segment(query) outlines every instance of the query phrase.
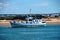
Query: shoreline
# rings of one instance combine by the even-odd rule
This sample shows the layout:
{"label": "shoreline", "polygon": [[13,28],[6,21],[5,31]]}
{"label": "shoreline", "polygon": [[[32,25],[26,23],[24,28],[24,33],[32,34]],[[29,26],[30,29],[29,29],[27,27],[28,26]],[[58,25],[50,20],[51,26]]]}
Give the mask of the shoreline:
{"label": "shoreline", "polygon": [[[56,24],[60,23],[60,19],[41,19],[44,21],[48,24]],[[2,25],[9,27],[11,27],[10,22],[10,21],[14,21],[12,20],[0,20],[0,27],[1,25],[4,26]],[[17,21],[19,20],[14,20]],[[20,21],[22,21],[21,19]]]}

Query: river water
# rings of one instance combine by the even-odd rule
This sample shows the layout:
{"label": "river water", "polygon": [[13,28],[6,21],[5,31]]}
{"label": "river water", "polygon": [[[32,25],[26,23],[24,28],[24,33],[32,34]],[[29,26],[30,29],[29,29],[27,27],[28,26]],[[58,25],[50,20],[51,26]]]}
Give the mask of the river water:
{"label": "river water", "polygon": [[4,27],[0,27],[0,40],[60,40],[60,24],[50,24],[44,27],[34,28],[7,28],[3,26]]}

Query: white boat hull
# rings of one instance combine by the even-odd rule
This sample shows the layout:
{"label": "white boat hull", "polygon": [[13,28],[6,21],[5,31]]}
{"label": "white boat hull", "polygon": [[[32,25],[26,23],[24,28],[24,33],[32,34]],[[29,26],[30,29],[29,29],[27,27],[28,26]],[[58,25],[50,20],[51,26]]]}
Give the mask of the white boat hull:
{"label": "white boat hull", "polygon": [[28,23],[14,23],[10,22],[12,28],[13,27],[19,28],[18,27],[25,28],[29,27],[27,28],[35,27],[46,26],[46,23],[32,23],[34,24]]}

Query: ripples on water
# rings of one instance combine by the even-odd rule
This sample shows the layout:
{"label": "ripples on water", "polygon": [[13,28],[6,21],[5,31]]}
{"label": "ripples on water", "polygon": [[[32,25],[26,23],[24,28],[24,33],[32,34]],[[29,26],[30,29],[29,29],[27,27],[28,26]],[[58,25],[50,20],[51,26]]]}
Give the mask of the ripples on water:
{"label": "ripples on water", "polygon": [[34,28],[4,28],[0,27],[0,40],[60,40],[60,24],[50,24],[44,27]]}

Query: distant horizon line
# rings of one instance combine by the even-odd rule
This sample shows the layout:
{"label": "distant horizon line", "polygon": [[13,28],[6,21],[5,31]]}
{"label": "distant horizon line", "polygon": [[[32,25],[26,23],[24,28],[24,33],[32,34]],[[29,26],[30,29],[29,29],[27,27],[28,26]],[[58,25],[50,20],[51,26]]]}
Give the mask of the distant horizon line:
{"label": "distant horizon line", "polygon": [[[60,14],[60,13],[32,13],[33,14]],[[32,14],[30,13],[24,13],[25,14]],[[22,13],[20,13],[20,14],[24,14]],[[1,12],[0,14],[2,14]]]}

